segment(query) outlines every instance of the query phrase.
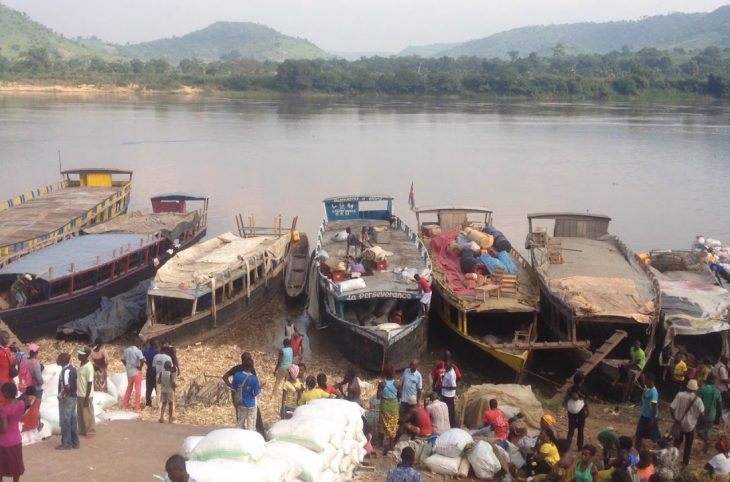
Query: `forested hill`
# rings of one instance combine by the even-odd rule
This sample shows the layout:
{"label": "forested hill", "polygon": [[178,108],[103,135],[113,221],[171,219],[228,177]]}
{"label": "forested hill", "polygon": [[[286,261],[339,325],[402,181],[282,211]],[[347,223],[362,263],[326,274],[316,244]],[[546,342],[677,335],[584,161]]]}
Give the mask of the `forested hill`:
{"label": "forested hill", "polygon": [[224,58],[248,58],[258,60],[282,61],[288,59],[304,59],[327,58],[332,56],[307,40],[288,36],[266,26],[248,22],[217,22],[208,27],[183,36],[117,47],[117,53],[125,57],[145,59],[160,58],[176,62],[185,58],[195,58],[206,61],[212,61]]}
{"label": "forested hill", "polygon": [[0,55],[6,58],[13,59],[17,57],[23,52],[33,49],[44,48],[49,52],[62,58],[96,55],[96,52],[63,37],[37,22],[30,19],[27,15],[0,4]]}
{"label": "forested hill", "polygon": [[401,55],[420,55],[425,57],[460,56],[475,56],[485,58],[507,58],[511,55],[526,56],[535,51],[538,55],[550,55],[557,44],[561,44],[565,54],[606,53],[627,47],[633,51],[651,47],[670,50],[677,49],[693,50],[713,46],[722,48],[730,47],[730,4],[709,13],[684,14],[678,13],[662,16],[654,16],[635,21],[625,21],[601,23],[583,23],[525,27],[510,30],[442,49],[435,49],[431,46],[411,47],[403,51]]}

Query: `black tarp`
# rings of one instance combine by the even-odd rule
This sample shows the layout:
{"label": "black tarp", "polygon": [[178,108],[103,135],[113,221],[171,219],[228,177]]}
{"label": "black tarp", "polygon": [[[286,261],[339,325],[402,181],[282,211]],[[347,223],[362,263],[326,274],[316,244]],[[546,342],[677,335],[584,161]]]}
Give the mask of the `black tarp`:
{"label": "black tarp", "polygon": [[99,308],[93,313],[87,316],[64,324],[58,327],[57,333],[69,335],[73,333],[88,336],[91,342],[99,338],[105,343],[109,342],[142,325],[145,321],[146,313],[147,292],[151,283],[151,279],[141,282],[131,290],[111,298],[102,298]]}

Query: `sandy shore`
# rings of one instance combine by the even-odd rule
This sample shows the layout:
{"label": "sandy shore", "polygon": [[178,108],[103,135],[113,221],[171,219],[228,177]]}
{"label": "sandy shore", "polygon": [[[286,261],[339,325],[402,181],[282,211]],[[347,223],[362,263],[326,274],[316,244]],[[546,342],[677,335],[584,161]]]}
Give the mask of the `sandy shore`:
{"label": "sandy shore", "polygon": [[173,94],[189,96],[199,95],[205,92],[201,88],[189,86],[181,86],[175,89],[162,91],[158,90],[152,90],[136,84],[132,84],[125,86],[120,86],[109,84],[77,84],[73,85],[55,84],[33,84],[14,82],[0,82],[0,93],[27,94],[62,94],[85,95],[138,95]]}

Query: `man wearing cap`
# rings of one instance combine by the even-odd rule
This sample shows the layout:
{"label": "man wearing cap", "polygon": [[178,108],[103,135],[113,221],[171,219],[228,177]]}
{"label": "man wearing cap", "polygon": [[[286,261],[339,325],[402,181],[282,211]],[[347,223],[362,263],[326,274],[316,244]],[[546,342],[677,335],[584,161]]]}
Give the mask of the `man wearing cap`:
{"label": "man wearing cap", "polygon": [[679,435],[674,441],[674,446],[679,449],[684,441],[683,464],[687,466],[689,462],[697,424],[700,416],[704,413],[704,405],[702,399],[697,395],[698,383],[695,379],[688,380],[686,391],[678,393],[670,405],[670,409],[674,423],[678,423],[682,429]]}
{"label": "man wearing cap", "polygon": [[77,407],[78,429],[79,435],[90,437],[95,436],[95,421],[93,403],[94,388],[93,384],[94,380],[94,372],[93,365],[89,359],[91,352],[90,348],[84,347],[78,351],[78,358],[80,362],[80,366],[77,370]]}

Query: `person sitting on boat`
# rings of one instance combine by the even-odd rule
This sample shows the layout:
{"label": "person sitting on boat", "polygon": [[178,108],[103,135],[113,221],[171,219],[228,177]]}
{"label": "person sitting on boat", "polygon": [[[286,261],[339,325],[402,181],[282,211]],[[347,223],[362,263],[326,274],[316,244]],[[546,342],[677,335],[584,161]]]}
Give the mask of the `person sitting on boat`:
{"label": "person sitting on boat", "polygon": [[509,423],[505,415],[498,407],[498,403],[497,399],[489,399],[489,409],[484,412],[482,416],[482,420],[483,424],[481,428],[470,432],[472,436],[487,436],[493,433],[497,439],[502,440],[507,439],[509,432]]}
{"label": "person sitting on boat", "polygon": [[361,231],[358,237],[358,243],[360,250],[361,257],[366,248],[374,247],[374,244],[370,240],[367,227],[363,226]]}
{"label": "person sitting on boat", "polygon": [[[335,387],[338,391],[338,398],[342,398],[362,405],[363,403],[361,399],[361,388],[359,380],[356,375],[355,371],[353,367],[349,367],[342,381],[336,384]],[[343,387],[347,386],[346,392]]]}
{"label": "person sitting on boat", "polygon": [[358,237],[355,233],[354,234],[349,226],[345,230],[347,234],[346,243],[346,256],[356,256],[359,245]]}
{"label": "person sitting on boat", "polygon": [[30,298],[29,289],[30,288],[29,283],[32,279],[31,275],[27,274],[23,275],[19,275],[16,280],[11,286],[11,292],[12,298],[15,302],[15,308],[26,306]]}
{"label": "person sitting on boat", "polygon": [[432,296],[432,289],[428,281],[424,278],[423,278],[418,274],[414,274],[414,279],[418,284],[420,289],[422,290],[423,294],[419,301],[421,305],[424,315],[428,316],[430,304]]}
{"label": "person sitting on boat", "polygon": [[367,271],[361,261],[359,261],[352,257],[349,257],[348,261],[348,266],[347,268],[350,273],[359,273],[363,276]]}
{"label": "person sitting on boat", "polygon": [[283,347],[279,350],[278,357],[274,372],[275,381],[272,393],[272,398],[279,393],[278,391],[281,384],[288,376],[288,368],[293,362],[294,355],[291,346],[291,341],[286,337],[283,341]]}
{"label": "person sitting on boat", "polygon": [[306,388],[301,395],[298,402],[298,405],[303,405],[312,400],[326,398],[330,398],[330,394],[318,387],[316,378],[311,375],[307,376],[305,384]]}
{"label": "person sitting on boat", "polygon": [[623,364],[619,366],[619,383],[632,383],[632,380],[629,380],[628,377],[630,370],[638,370],[639,372],[643,371],[646,364],[646,352],[641,348],[641,344],[640,340],[634,340],[629,351],[630,360],[628,364]]}

